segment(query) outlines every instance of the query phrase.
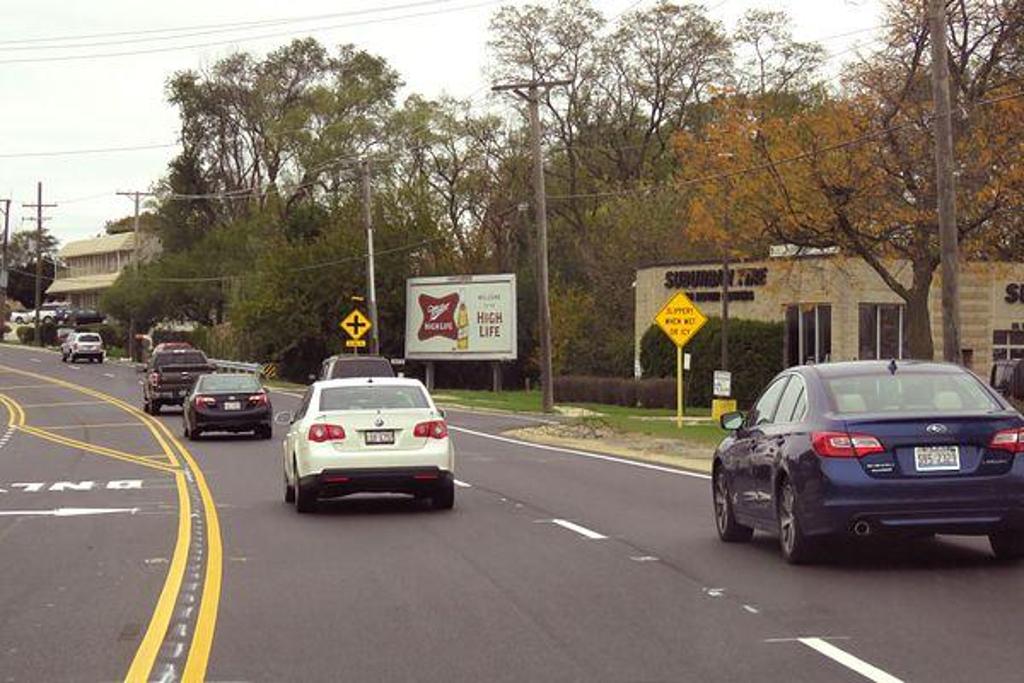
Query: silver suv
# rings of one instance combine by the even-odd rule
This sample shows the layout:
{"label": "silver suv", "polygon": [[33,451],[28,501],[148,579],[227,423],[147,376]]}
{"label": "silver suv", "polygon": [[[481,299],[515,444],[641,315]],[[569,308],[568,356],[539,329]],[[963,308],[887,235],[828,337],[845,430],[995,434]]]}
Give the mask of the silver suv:
{"label": "silver suv", "polygon": [[94,362],[103,363],[105,356],[102,338],[98,333],[90,332],[77,332],[67,335],[61,347],[61,362],[74,362],[80,358],[84,358]]}

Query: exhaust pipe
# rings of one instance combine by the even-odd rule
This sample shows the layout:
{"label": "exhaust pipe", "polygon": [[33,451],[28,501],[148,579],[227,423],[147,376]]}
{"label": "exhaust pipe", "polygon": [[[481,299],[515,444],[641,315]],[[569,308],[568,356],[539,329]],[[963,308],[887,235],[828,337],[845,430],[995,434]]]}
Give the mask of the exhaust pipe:
{"label": "exhaust pipe", "polygon": [[871,525],[867,521],[861,520],[854,523],[852,529],[854,534],[859,537],[865,537],[870,535],[872,531]]}

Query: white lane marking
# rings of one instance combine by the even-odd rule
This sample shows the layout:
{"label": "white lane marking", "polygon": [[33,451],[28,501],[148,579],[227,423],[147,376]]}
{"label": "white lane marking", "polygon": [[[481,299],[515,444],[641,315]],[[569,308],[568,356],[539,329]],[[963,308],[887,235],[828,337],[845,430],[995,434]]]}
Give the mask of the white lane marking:
{"label": "white lane marking", "polygon": [[454,426],[449,426],[449,430],[464,433],[471,435],[535,449],[557,452],[611,462],[672,474],[707,480],[712,479],[709,474],[695,472],[669,467],[622,458],[578,450],[533,443],[517,439],[489,434]]}
{"label": "white lane marking", "polygon": [[103,376],[109,378],[115,378],[115,375],[111,373],[103,373]]}
{"label": "white lane marking", "polygon": [[607,536],[587,528],[564,519],[552,519],[547,521],[554,524],[583,536],[591,540],[600,540],[607,539]]}
{"label": "white lane marking", "polygon": [[725,588],[704,588],[703,592],[710,597],[715,598],[722,597],[725,592]]}
{"label": "white lane marking", "polygon": [[44,516],[65,517],[108,514],[122,513],[135,514],[139,512],[139,508],[57,508],[52,510],[8,510],[0,511],[0,516]]}
{"label": "white lane marking", "polygon": [[472,488],[472,485],[466,482],[456,479],[455,478],[454,483],[457,487],[464,488]]}
{"label": "white lane marking", "polygon": [[799,642],[868,679],[877,683],[903,683],[901,679],[895,677],[818,637],[798,638]]}
{"label": "white lane marking", "polygon": [[760,610],[752,605],[744,604],[743,609],[752,614],[759,614]]}
{"label": "white lane marking", "polygon": [[73,366],[69,366],[69,369],[73,371],[80,371],[81,369],[80,367],[72,365]]}
{"label": "white lane marking", "polygon": [[39,363],[43,362],[39,359],[33,358],[29,358],[30,362]]}

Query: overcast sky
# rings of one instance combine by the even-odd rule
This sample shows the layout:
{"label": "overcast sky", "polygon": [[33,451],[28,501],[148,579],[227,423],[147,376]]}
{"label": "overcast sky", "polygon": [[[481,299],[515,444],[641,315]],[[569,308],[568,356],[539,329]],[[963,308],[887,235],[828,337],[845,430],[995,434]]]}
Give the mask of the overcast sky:
{"label": "overcast sky", "polygon": [[[406,81],[406,93],[485,97],[486,33],[489,19],[500,5],[529,3],[476,0],[384,0],[178,0],[158,3],[133,0],[5,0],[0,40],[0,197],[12,198],[11,230],[29,229],[21,203],[35,201],[36,181],[43,181],[44,202],[59,202],[59,207],[47,210],[48,226],[62,242],[101,233],[105,222],[131,213],[131,200],[114,195],[117,190],[145,190],[162,175],[175,147],[90,154],[37,155],[43,153],[103,148],[173,145],[177,135],[177,113],[164,100],[164,83],[174,71],[205,66],[238,49],[262,54],[297,37],[311,34],[327,45],[350,43],[386,58]],[[879,0],[708,0],[712,15],[731,29],[744,10],[753,7],[784,9],[794,16],[797,38],[808,40],[869,29],[823,42],[828,51],[839,54],[829,65],[837,70],[855,47],[877,36],[871,29],[879,24]],[[169,40],[153,30],[336,14],[344,12],[366,12],[294,24],[265,25],[226,33],[196,27],[191,37]],[[653,5],[655,0],[591,0],[609,19],[632,7]],[[77,39],[69,50],[39,39],[114,33],[123,35]],[[142,54],[80,59],[83,54],[150,51]],[[56,57],[76,57],[59,61],[37,61]],[[406,6],[384,13],[380,7]],[[113,40],[121,44],[95,46]]]}

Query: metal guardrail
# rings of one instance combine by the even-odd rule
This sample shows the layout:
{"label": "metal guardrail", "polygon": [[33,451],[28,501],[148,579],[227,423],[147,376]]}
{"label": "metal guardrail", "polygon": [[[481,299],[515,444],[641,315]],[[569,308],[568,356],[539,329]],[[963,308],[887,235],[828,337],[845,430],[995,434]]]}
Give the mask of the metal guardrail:
{"label": "metal guardrail", "polygon": [[209,361],[218,371],[240,373],[259,374],[263,374],[264,370],[264,366],[258,363],[248,363],[215,359],[209,359]]}

